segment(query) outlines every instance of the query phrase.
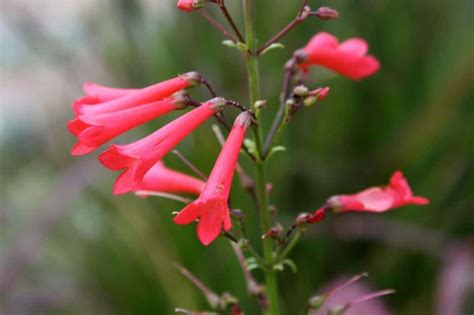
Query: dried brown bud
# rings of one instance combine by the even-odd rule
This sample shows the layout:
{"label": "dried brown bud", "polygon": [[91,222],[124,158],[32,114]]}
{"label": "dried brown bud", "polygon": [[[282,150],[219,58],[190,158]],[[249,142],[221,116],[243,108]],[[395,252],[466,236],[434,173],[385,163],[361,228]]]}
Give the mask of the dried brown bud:
{"label": "dried brown bud", "polygon": [[336,10],[329,7],[320,7],[315,13],[315,15],[319,18],[323,20],[333,20],[338,18],[339,16],[339,12]]}

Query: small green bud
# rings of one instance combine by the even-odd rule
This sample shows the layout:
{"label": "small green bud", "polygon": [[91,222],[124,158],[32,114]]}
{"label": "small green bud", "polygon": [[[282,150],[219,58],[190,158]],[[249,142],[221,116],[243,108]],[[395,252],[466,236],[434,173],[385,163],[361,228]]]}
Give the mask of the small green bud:
{"label": "small green bud", "polygon": [[321,308],[322,305],[326,302],[326,298],[328,298],[324,295],[318,295],[311,297],[308,301],[309,308],[313,310],[317,310]]}
{"label": "small green bud", "polygon": [[267,100],[257,100],[254,105],[254,108],[257,109],[261,109],[265,107],[267,103]]}
{"label": "small green bud", "polygon": [[310,92],[308,88],[307,87],[303,85],[300,85],[295,87],[293,92],[295,96],[299,97],[304,98],[308,96]]}

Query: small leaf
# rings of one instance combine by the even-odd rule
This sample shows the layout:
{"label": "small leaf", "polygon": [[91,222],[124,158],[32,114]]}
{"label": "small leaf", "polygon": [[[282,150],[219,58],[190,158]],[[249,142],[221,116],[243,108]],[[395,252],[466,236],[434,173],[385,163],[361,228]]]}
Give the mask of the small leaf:
{"label": "small leaf", "polygon": [[289,266],[291,270],[295,273],[296,273],[298,269],[295,263],[290,259],[284,259],[282,262],[283,265],[285,265]]}
{"label": "small leaf", "polygon": [[283,271],[284,269],[284,265],[281,263],[274,265],[273,268],[274,270],[279,271]]}
{"label": "small leaf", "polygon": [[280,145],[281,146],[276,146],[272,147],[269,153],[268,152],[267,160],[274,154],[278,152],[282,152],[287,150],[286,149],[285,147]]}
{"label": "small leaf", "polygon": [[248,270],[250,271],[261,268],[261,267],[257,260],[253,257],[249,257],[245,260],[245,264]]}
{"label": "small leaf", "polygon": [[272,44],[262,51],[260,55],[262,55],[266,53],[271,50],[276,49],[283,49],[286,47],[283,44],[279,43],[274,43]]}

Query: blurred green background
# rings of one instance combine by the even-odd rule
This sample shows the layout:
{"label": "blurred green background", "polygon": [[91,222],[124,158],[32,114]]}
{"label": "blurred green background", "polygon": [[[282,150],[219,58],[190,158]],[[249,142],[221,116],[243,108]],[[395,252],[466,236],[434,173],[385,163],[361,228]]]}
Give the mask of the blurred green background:
{"label": "blurred green background", "polygon": [[[201,294],[172,265],[179,261],[217,292],[228,291],[239,297],[247,314],[258,314],[258,307],[247,295],[242,273],[227,240],[220,239],[207,249],[198,243],[193,226],[182,227],[172,224],[172,211],[180,210],[180,203],[155,198],[141,199],[131,195],[112,197],[111,190],[116,174],[101,168],[94,154],[76,159],[68,153],[74,141],[65,128],[72,115],[69,104],[80,95],[82,82],[88,80],[111,86],[142,87],[194,69],[203,73],[214,85],[220,95],[245,103],[247,96],[245,67],[238,52],[221,45],[222,37],[197,14],[184,14],[175,10],[175,0],[68,0],[0,0],[1,95],[0,104],[0,314],[173,314],[174,307],[209,310]],[[308,86],[331,85],[331,94],[323,103],[298,113],[282,141],[288,150],[271,158],[269,172],[274,187],[271,198],[279,210],[278,221],[288,225],[299,212],[316,210],[329,196],[386,183],[393,170],[403,169],[415,192],[432,200],[428,207],[408,207],[378,216],[356,215],[331,216],[320,225],[312,227],[292,255],[300,270],[295,274],[288,269],[279,274],[284,314],[299,314],[309,296],[335,277],[367,271],[371,275],[369,282],[374,289],[395,288],[398,294],[383,299],[396,315],[451,314],[442,311],[463,303],[461,314],[472,314],[472,256],[474,229],[474,9],[473,0],[330,0],[309,2],[315,8],[326,4],[339,10],[341,17],[333,22],[309,19],[281,41],[287,49],[271,51],[261,59],[264,98],[269,100],[265,113],[267,128],[276,109],[283,73],[282,66],[294,50],[303,46],[315,32],[326,30],[343,39],[360,35],[370,42],[370,53],[381,59],[381,72],[359,83],[322,71],[314,71]],[[261,43],[292,19],[300,6],[300,1],[264,0],[258,1],[258,32]],[[179,145],[179,150],[208,173],[220,149],[208,123]],[[235,184],[233,203],[243,210],[258,245],[257,215],[249,197]],[[120,143],[136,140],[171,119],[166,116],[120,138]],[[226,1],[238,24],[242,25],[239,0]],[[187,170],[173,154],[166,158],[168,166]],[[196,98],[205,100],[205,90],[191,91]],[[214,7],[209,11],[221,19]],[[442,294],[452,292],[448,300]]]}

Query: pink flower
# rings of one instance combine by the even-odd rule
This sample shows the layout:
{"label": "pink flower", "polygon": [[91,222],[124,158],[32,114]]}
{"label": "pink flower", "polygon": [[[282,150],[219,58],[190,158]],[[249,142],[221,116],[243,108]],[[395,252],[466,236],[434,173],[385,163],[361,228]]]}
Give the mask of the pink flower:
{"label": "pink flower", "polygon": [[170,193],[187,193],[199,195],[204,188],[205,182],[199,179],[189,175],[167,168],[162,161],[158,161],[145,175],[143,179],[139,184],[136,191],[148,191]]}
{"label": "pink flower", "polygon": [[[190,72],[172,79],[158,83],[142,89],[134,90],[112,89],[86,83],[84,87],[85,92],[92,94],[76,100],[73,104],[73,109],[76,115],[84,115],[109,113],[158,101],[179,91],[199,83],[201,78],[199,74],[195,72]],[[117,99],[113,97],[118,96]]]}
{"label": "pink flower", "polygon": [[381,212],[407,205],[425,205],[429,203],[428,199],[422,197],[414,196],[407,181],[401,172],[397,171],[391,177],[389,185],[385,187],[372,187],[352,195],[340,195],[332,197],[327,201],[327,206],[337,212],[356,211]]}
{"label": "pink flower", "polygon": [[366,55],[368,50],[368,44],[364,39],[358,38],[353,38],[345,41],[339,44],[338,39],[326,32],[322,32],[315,35],[303,49],[297,51],[295,55],[301,62],[300,66],[306,70],[313,65],[318,65],[332,70],[354,80],[359,80],[371,75],[378,71],[380,66],[379,61],[372,56]]}
{"label": "pink flower", "polygon": [[83,90],[86,95],[97,99],[103,102],[115,99],[129,94],[133,92],[139,91],[139,89],[131,89],[115,88],[103,86],[92,82],[85,82],[83,86]]}
{"label": "pink flower", "polygon": [[[373,296],[371,287],[366,281],[360,281],[356,282],[360,276],[350,278],[342,277],[332,281],[323,287],[320,294],[315,297],[316,307],[308,312],[308,315],[331,314],[358,315],[389,315],[393,314],[383,301],[379,299],[369,299],[361,302],[361,299]],[[330,311],[341,307],[347,309],[341,313],[332,312]],[[386,293],[390,293],[392,291],[383,291]]]}
{"label": "pink flower", "polygon": [[205,4],[205,0],[178,0],[177,7],[181,10],[187,12],[189,12],[200,8],[204,6]]}
{"label": "pink flower", "polygon": [[208,180],[199,198],[187,206],[174,218],[174,222],[178,224],[188,224],[199,218],[199,222],[197,226],[197,234],[199,239],[204,245],[208,245],[217,238],[221,231],[222,226],[226,232],[231,228],[231,222],[228,204],[228,200],[231,188],[233,177],[246,130],[251,121],[251,117],[249,113],[245,112],[238,116],[216,162]]}
{"label": "pink flower", "polygon": [[73,135],[77,136],[79,142],[72,148],[71,155],[81,155],[89,153],[93,151],[102,145],[125,132],[165,114],[177,109],[185,107],[184,100],[182,94],[177,95],[153,102],[113,112],[84,114],[79,115],[68,123],[68,128]]}
{"label": "pink flower", "polygon": [[127,145],[113,145],[99,156],[100,162],[107,168],[111,170],[125,170],[117,179],[114,186],[114,194],[121,194],[136,190],[146,173],[184,138],[210,117],[219,111],[223,109],[225,102],[222,98],[215,98],[205,103],[168,124],[146,137],[142,139]]}

